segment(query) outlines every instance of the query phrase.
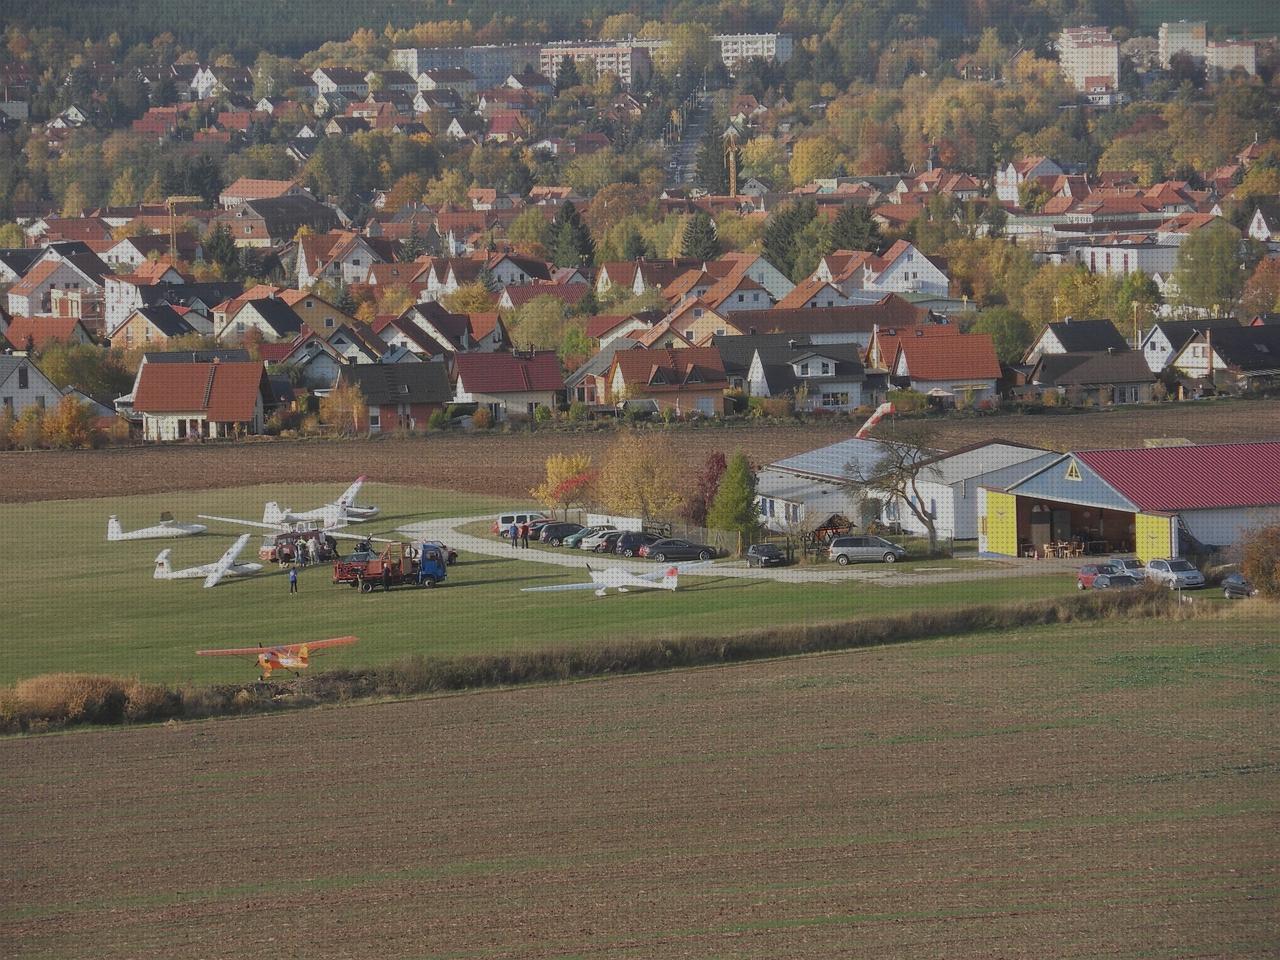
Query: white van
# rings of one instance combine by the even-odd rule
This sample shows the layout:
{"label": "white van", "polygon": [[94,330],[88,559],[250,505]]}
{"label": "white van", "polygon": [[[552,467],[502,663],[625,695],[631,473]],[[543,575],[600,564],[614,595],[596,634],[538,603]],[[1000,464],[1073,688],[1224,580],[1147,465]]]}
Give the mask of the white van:
{"label": "white van", "polygon": [[512,524],[520,525],[538,520],[546,520],[546,515],[540,512],[525,511],[507,513],[499,516],[494,522],[491,528],[491,532],[503,538],[507,537]]}

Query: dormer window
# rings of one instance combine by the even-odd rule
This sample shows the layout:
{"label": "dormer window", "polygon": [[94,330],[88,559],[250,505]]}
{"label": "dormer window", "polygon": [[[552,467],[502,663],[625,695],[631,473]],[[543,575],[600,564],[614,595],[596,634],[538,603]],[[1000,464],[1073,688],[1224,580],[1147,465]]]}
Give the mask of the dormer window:
{"label": "dormer window", "polygon": [[820,370],[821,374],[825,375],[829,375],[831,373],[830,364],[824,360],[820,365]]}
{"label": "dormer window", "polygon": [[800,365],[799,372],[801,376],[809,376],[809,365],[806,361]]}

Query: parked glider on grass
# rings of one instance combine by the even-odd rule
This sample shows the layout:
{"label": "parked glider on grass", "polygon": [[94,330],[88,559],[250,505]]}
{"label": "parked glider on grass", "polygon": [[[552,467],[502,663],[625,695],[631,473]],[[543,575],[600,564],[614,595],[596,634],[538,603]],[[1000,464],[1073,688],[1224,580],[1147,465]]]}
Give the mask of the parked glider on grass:
{"label": "parked glider on grass", "polygon": [[677,590],[679,574],[710,565],[709,561],[699,563],[669,565],[658,571],[640,574],[624,567],[612,567],[601,570],[592,569],[589,563],[586,567],[592,582],[523,588],[521,592],[557,592],[592,589],[597,597],[604,597],[611,588],[624,593],[636,589],[658,589],[672,591]]}
{"label": "parked glider on grass", "polygon": [[261,671],[260,680],[269,679],[273,670],[287,670],[297,674],[308,667],[311,653],[332,647],[355,644],[358,640],[354,635],[316,641],[281,645],[215,650],[201,650],[196,652],[198,656],[227,656],[252,658]]}
{"label": "parked glider on grass", "polygon": [[251,538],[252,534],[244,534],[236,540],[217,562],[176,570],[172,569],[170,562],[171,549],[165,549],[156,557],[153,577],[160,580],[204,578],[204,588],[214,587],[225,575],[242,575],[259,572],[264,568],[260,563],[236,563],[236,559]]}
{"label": "parked glider on grass", "polygon": [[125,532],[117,516],[113,515],[109,517],[107,528],[107,541],[112,542],[151,539],[175,538],[199,534],[208,530],[206,525],[190,523],[180,523],[174,520],[168,512],[161,514],[160,524]]}

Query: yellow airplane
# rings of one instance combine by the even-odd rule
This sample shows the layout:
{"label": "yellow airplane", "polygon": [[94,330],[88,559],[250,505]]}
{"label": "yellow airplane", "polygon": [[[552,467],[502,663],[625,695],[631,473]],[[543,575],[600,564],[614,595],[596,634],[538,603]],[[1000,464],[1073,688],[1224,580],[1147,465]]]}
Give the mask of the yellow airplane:
{"label": "yellow airplane", "polygon": [[201,656],[233,656],[252,657],[260,669],[262,680],[269,679],[273,670],[290,670],[296,675],[309,666],[309,659],[312,652],[332,647],[355,644],[358,640],[353,635],[316,641],[281,645],[215,650],[203,650],[195,652]]}

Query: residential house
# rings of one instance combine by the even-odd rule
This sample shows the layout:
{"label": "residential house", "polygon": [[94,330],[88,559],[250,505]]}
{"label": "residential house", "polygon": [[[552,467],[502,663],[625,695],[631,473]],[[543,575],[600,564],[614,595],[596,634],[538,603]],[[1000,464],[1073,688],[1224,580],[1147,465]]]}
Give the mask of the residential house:
{"label": "residential house", "polygon": [[898,344],[905,338],[955,338],[963,335],[956,324],[919,323],[900,326],[882,325],[877,324],[872,332],[866,354],[866,365],[871,368],[891,370],[897,355]]}
{"label": "residential house", "polygon": [[501,310],[516,311],[533,300],[543,297],[549,297],[558,301],[570,310],[577,309],[592,288],[584,284],[535,283],[507,286],[498,297],[498,305]]}
{"label": "residential house", "polygon": [[995,190],[998,200],[1004,203],[1019,204],[1019,189],[1025,181],[1042,177],[1055,177],[1063,175],[1065,171],[1056,163],[1044,156],[1032,156],[1013,161],[997,171],[995,179]]}
{"label": "residential house", "polygon": [[646,311],[628,314],[601,314],[587,319],[585,330],[587,337],[597,342],[602,351],[616,340],[629,338],[632,333],[649,329],[664,319],[660,311]]}
{"label": "residential house", "polygon": [[366,282],[372,264],[389,262],[395,258],[397,243],[385,239],[366,237],[354,231],[332,230],[322,234],[303,236],[297,246],[297,285],[299,290],[304,290],[323,280],[345,285]]}
{"label": "residential house", "polygon": [[289,305],[307,327],[323,336],[328,336],[331,332],[344,325],[354,327],[360,322],[333,304],[309,290],[304,291],[284,289],[278,293],[279,298]]}
{"label": "residential house", "polygon": [[1169,365],[1185,377],[1206,382],[1216,389],[1238,390],[1273,384],[1280,379],[1280,325],[1260,325],[1212,328],[1197,332],[1174,357]]}
{"label": "residential house", "polygon": [[392,91],[404,93],[411,96],[418,91],[419,86],[415,78],[405,70],[392,70],[376,71],[372,70],[367,73],[364,78],[372,91]]}
{"label": "residential house", "polygon": [[422,91],[450,90],[462,99],[468,99],[476,95],[477,83],[475,75],[470,71],[461,67],[446,67],[426,70],[417,76],[417,88]]}
{"label": "residential house", "polygon": [[1081,320],[1067,318],[1062,321],[1049,323],[1029,348],[1024,356],[1024,364],[1033,365],[1043,353],[1097,353],[1109,350],[1122,351],[1129,349],[1129,344],[1111,321],[1106,319],[1092,320]]}
{"label": "residential house", "polygon": [[259,248],[278,246],[292,239],[304,225],[314,233],[323,234],[339,226],[339,219],[332,209],[306,196],[281,196],[256,200],[247,200],[216,218],[214,223],[227,226],[238,246]]}
{"label": "residential house", "polygon": [[492,352],[506,350],[510,345],[509,334],[497,313],[468,315],[451,313],[437,302],[417,303],[406,310],[399,318],[400,323],[412,324],[437,346],[433,353],[458,354],[476,352]]}
{"label": "residential house", "polygon": [[28,356],[0,354],[0,411],[6,411],[16,417],[20,417],[30,408],[34,407],[44,410],[52,410],[60,400],[62,393]]}
{"label": "residential house", "polygon": [[348,67],[333,66],[318,68],[312,72],[310,79],[315,86],[318,94],[325,95],[335,93],[343,94],[348,100],[363,100],[369,94],[369,82],[359,70]]}
{"label": "residential house", "polygon": [[814,277],[810,277],[794,287],[792,291],[777,304],[778,308],[783,310],[846,307],[851,305],[851,301],[838,286],[831,282]]}
{"label": "residential house", "polygon": [[1164,371],[1171,363],[1174,358],[1195,335],[1206,330],[1212,331],[1237,327],[1237,321],[1229,318],[1179,321],[1158,321],[1141,336],[1139,350],[1151,371],[1157,373]]}
{"label": "residential house", "polygon": [[295,368],[303,386],[313,390],[330,390],[342,372],[350,366],[360,364],[369,365],[378,364],[385,351],[384,343],[371,333],[362,333],[358,328],[344,325],[323,335],[306,330],[290,344],[290,349],[278,360],[280,364]]}
{"label": "residential house", "polygon": [[132,399],[132,411],[141,416],[144,439],[155,441],[186,439],[232,437],[261,432],[266,411],[274,399],[263,362],[258,361],[240,362],[215,360],[210,362],[176,363],[146,363],[141,366]]}
{"label": "residential house", "polygon": [[951,337],[928,337],[904,336],[899,338],[895,358],[890,368],[892,381],[896,384],[937,399],[942,403],[969,406],[996,400],[996,384],[1001,376],[1001,369],[991,336],[983,334],[965,334]]}
{"label": "residential house", "polygon": [[25,248],[16,248],[0,249],[0,285],[11,285],[19,280],[42,256],[44,251],[38,248]]}
{"label": "residential house", "polygon": [[894,294],[890,294],[873,303],[862,303],[841,307],[827,307],[785,309],[776,307],[766,312],[739,313],[730,311],[727,316],[731,324],[746,334],[782,333],[806,338],[813,343],[856,343],[869,348],[876,326],[892,329],[926,323],[930,316],[929,311],[916,307]]}
{"label": "residential house", "polygon": [[620,351],[641,348],[641,343],[626,337],[619,337],[612,340],[565,378],[567,396],[570,402],[581,402],[594,407],[604,406],[608,392],[608,378],[615,354]]}
{"label": "residential house", "polygon": [[1254,198],[1255,212],[1248,225],[1247,234],[1250,238],[1266,244],[1274,250],[1280,247],[1280,198]]}
{"label": "residential house", "polygon": [[863,388],[866,377],[861,358],[861,348],[856,344],[806,344],[784,335],[767,335],[754,337],[725,339],[749,339],[758,341],[745,377],[745,388],[749,395],[761,397],[790,397],[797,410],[812,411],[848,412],[864,405]]}
{"label": "residential house", "polygon": [[659,411],[671,411],[678,415],[698,414],[704,416],[720,416],[726,411],[725,391],[728,387],[722,360],[714,347],[692,347],[681,349],[643,348],[615,352],[607,378],[608,392],[605,401],[617,405],[646,401]]}
{"label": "residential house", "polygon": [[142,345],[161,344],[165,341],[179,337],[208,332],[197,328],[187,318],[189,311],[176,309],[168,303],[158,303],[154,305],[136,308],[121,324],[111,330],[109,335],[112,345],[129,349]]}
{"label": "residential house", "polygon": [[333,117],[327,121],[324,127],[324,131],[327,136],[334,137],[348,136],[369,131],[374,129],[374,125],[368,118],[343,115]]}
{"label": "residential house", "polygon": [[511,415],[533,415],[538,405],[554,409],[565,401],[565,386],[558,358],[554,351],[535,351],[528,353],[456,353],[452,359],[455,381],[455,402],[477,405],[488,409],[497,421],[507,420]]}
{"label": "residential house", "polygon": [[[91,329],[100,331],[104,313],[103,290],[106,276],[111,271],[96,255],[78,253],[64,256],[50,249],[7,291],[8,310],[11,314],[26,316],[52,315],[77,316]],[[73,303],[62,300],[62,310],[55,310],[54,291],[74,294],[79,299]]]}
{"label": "residential house", "polygon": [[270,179],[258,179],[241,177],[223,189],[219,195],[219,202],[222,207],[229,210],[247,201],[271,199],[288,196],[306,197],[314,200],[309,191],[292,180]]}
{"label": "residential house", "polygon": [[1045,353],[1037,360],[1027,379],[1030,386],[1040,394],[1052,390],[1076,403],[1088,403],[1099,406],[1148,402],[1152,400],[1155,377],[1140,351],[1123,350],[1094,353]]}
{"label": "residential house", "polygon": [[431,415],[453,401],[454,393],[446,364],[442,362],[372,364],[343,367],[340,373],[340,381],[357,386],[367,405],[366,421],[359,427],[371,433],[385,432],[397,429],[413,431],[425,428]]}
{"label": "residential house", "polygon": [[551,281],[551,266],[543,260],[507,252],[494,254],[483,264],[493,277],[495,283],[503,287],[514,285]]}
{"label": "residential house", "polygon": [[273,295],[244,301],[213,334],[220,340],[228,339],[240,340],[251,330],[257,330],[266,341],[290,340],[299,335],[303,325],[300,316],[282,299]]}

